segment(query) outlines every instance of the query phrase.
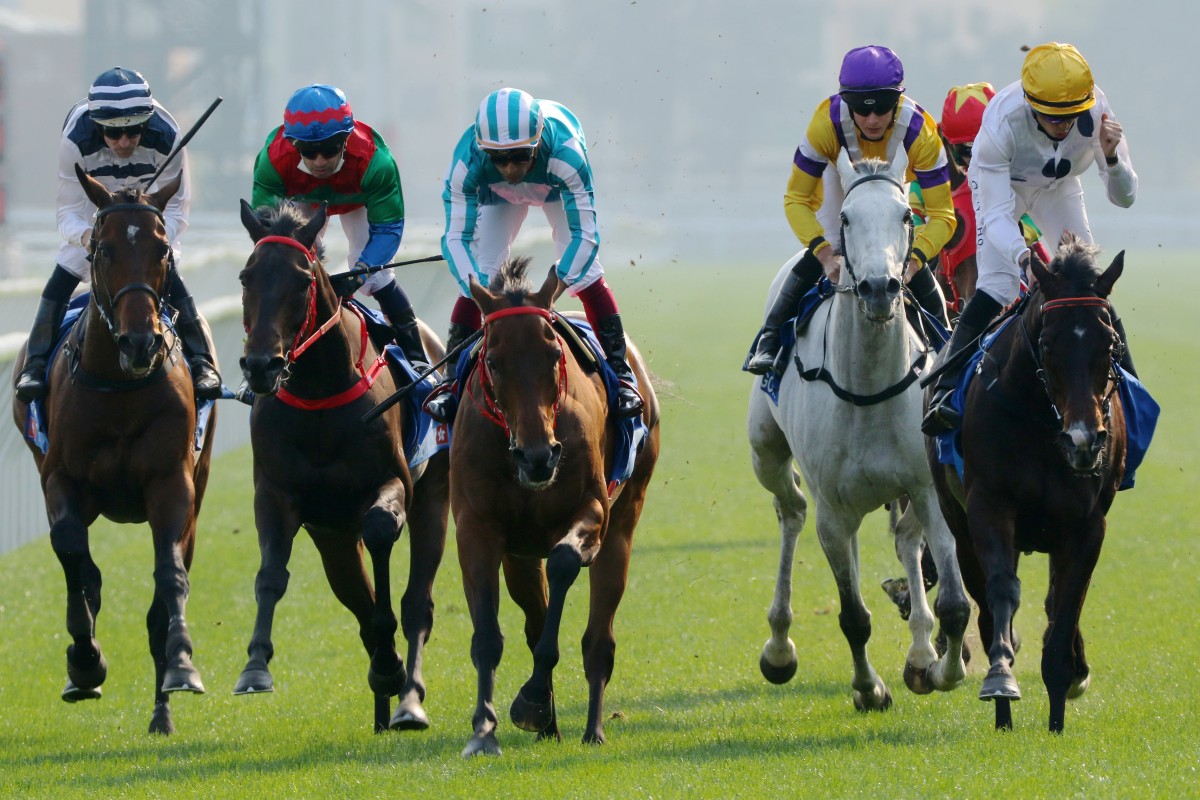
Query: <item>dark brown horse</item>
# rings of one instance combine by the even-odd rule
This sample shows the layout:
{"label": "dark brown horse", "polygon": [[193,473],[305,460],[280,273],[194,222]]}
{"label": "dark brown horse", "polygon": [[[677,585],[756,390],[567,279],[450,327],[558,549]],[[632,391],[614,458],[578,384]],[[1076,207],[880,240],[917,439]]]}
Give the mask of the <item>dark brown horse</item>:
{"label": "dark brown horse", "polygon": [[[180,186],[178,178],[152,195],[132,189],[112,193],[76,166],[77,177],[97,211],[91,241],[91,300],[51,367],[45,413],[50,438],[45,454],[37,445],[29,444],[40,473],[49,520],[51,544],[64,570],[67,589],[67,628],[73,642],[67,648],[68,681],[62,695],[67,702],[99,698],[108,667],[95,636],[101,604],[101,574],[89,551],[89,527],[101,515],[120,523],[150,522],[155,552],[154,595],[147,617],[150,650],[155,666],[155,705],[148,730],[166,735],[174,731],[168,700],[169,692],[205,691],[191,659],[193,648],[184,616],[197,520],[208,477],[215,409],[201,447],[195,448],[196,412],[192,382],[177,336],[167,334],[161,316],[169,272],[170,247],[161,211]],[[19,430],[26,428],[30,407],[14,397],[13,416]],[[12,372],[19,376],[24,360],[23,349]]]}
{"label": "dark brown horse", "polygon": [[551,672],[559,660],[559,630],[566,595],[583,567],[590,567],[590,614],[581,645],[590,698],[583,742],[603,743],[603,695],[613,669],[615,648],[613,622],[626,582],[632,539],[659,450],[659,408],[639,352],[631,345],[628,356],[646,404],[642,415],[649,431],[630,478],[610,498],[606,477],[614,445],[604,386],[595,371],[586,371],[552,325],[551,303],[561,287],[553,269],[538,293],[531,292],[524,275],[528,258],[507,262],[488,290],[472,280],[471,291],[484,316],[484,341],[478,364],[467,380],[451,447],[451,499],[466,597],[474,626],[470,655],[479,675],[472,735],[463,754],[499,754],[493,698],[495,673],[504,647],[498,619],[500,566],[511,596],[525,614],[525,639],[534,656],[533,672],[512,703],[510,715],[514,725],[544,738],[559,738]]}
{"label": "dark brown horse", "polygon": [[964,583],[980,607],[979,628],[991,665],[979,698],[996,702],[996,728],[1012,728],[1010,701],[1021,697],[1012,669],[1015,649],[1011,622],[1021,599],[1015,559],[1019,551],[1049,553],[1050,587],[1045,606],[1049,624],[1045,634],[1041,670],[1050,701],[1049,730],[1063,730],[1066,700],[1081,695],[1089,683],[1089,670],[1078,625],[1083,603],[1105,534],[1106,516],[1125,471],[1126,427],[1113,364],[1119,342],[1108,297],[1123,268],[1123,252],[1102,273],[1094,261],[1096,249],[1067,234],[1048,268],[1033,260],[1038,287],[992,344],[967,392],[962,430],[963,480],[929,451],[941,506],[956,539]]}
{"label": "dark brown horse", "polygon": [[[234,690],[236,695],[274,690],[268,664],[273,654],[271,635],[275,608],[289,584],[287,567],[297,531],[303,524],[319,551],[332,592],[358,619],[360,638],[370,658],[368,681],[375,698],[375,729],[427,729],[429,722],[424,708],[423,649],[433,625],[432,584],[444,550],[448,508],[448,454],[443,449],[411,474],[402,448],[402,417],[398,405],[366,425],[359,418],[394,391],[395,382],[367,335],[362,315],[337,297],[313,244],[327,219],[324,207],[309,219],[291,202],[256,213],[243,201],[241,219],[256,245],[241,276],[247,338],[241,367],[255,398],[251,415],[256,521],[262,560],[255,584],[258,612],[244,670]],[[396,652],[390,566],[392,548],[407,521],[412,565],[401,607],[403,630],[408,643],[408,671]],[[425,329],[427,348],[435,360],[442,355],[441,344]],[[389,723],[390,696],[400,695],[399,707]],[[364,559],[363,546],[370,553],[374,588]]]}

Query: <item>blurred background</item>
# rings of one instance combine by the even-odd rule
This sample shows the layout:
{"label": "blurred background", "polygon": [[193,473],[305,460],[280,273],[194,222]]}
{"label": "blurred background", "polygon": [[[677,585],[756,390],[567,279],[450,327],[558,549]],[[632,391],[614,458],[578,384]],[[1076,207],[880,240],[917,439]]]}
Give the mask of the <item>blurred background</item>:
{"label": "blurred background", "polygon": [[[833,92],[842,55],[857,44],[886,43],[905,61],[907,93],[938,117],[948,88],[985,79],[999,88],[1019,78],[1024,46],[1057,39],[1079,46],[1124,126],[1141,189],[1134,208],[1125,211],[1107,204],[1095,172],[1085,179],[1093,232],[1110,253],[1125,248],[1144,255],[1127,263],[1133,273],[1152,270],[1157,248],[1192,249],[1200,203],[1200,160],[1182,151],[1200,125],[1200,107],[1187,99],[1196,71],[1191,33],[1200,28],[1200,6],[1173,3],[1168,13],[1113,0],[925,0],[921,2],[774,0],[606,0],[589,4],[530,0],[342,0],[0,0],[0,351],[11,354],[23,340],[59,243],[54,210],[58,144],[63,118],[98,73],[115,65],[138,69],[185,131],[217,95],[225,100],[189,146],[194,199],[181,269],[214,329],[227,383],[234,386],[242,336],[236,276],[250,249],[238,218],[238,199],[249,198],[253,160],[294,89],[316,81],[343,88],[357,116],[384,134],[400,166],[408,216],[399,259],[435,254],[444,219],[440,193],[452,150],[486,92],[509,85],[564,103],[583,121],[593,161],[605,267],[620,300],[621,271],[674,263],[695,264],[699,281],[708,265],[746,265],[748,280],[762,280],[799,247],[783,215],[782,198],[795,148],[817,103]],[[443,263],[409,268],[398,275],[422,317],[443,331],[454,290]],[[0,522],[0,552],[9,527],[46,526],[31,461],[15,433],[0,449],[0,484],[18,480],[34,487],[23,522]],[[544,218],[534,212],[516,248],[548,265],[553,258]],[[245,442],[244,407],[225,403],[220,448]],[[332,265],[346,252],[337,226],[327,240]],[[0,401],[11,391],[7,364],[0,361]],[[730,321],[748,340],[756,321]]]}

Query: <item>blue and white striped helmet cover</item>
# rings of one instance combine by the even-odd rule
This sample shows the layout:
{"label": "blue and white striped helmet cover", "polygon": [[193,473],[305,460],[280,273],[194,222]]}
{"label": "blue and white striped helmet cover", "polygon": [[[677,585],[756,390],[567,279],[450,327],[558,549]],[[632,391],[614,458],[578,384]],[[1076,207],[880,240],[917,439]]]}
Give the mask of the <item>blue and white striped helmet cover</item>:
{"label": "blue and white striped helmet cover", "polygon": [[146,121],[153,114],[153,104],[150,89],[144,77],[137,71],[117,66],[98,75],[88,92],[88,112],[92,120],[106,126],[121,127],[139,124]]}

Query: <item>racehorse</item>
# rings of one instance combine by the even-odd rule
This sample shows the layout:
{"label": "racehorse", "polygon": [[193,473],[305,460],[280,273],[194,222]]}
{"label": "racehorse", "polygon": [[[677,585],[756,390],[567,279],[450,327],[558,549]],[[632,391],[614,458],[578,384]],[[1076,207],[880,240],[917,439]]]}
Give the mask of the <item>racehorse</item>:
{"label": "racehorse", "polygon": [[[936,607],[949,644],[940,660],[929,640],[935,621],[923,591],[913,591],[909,625],[912,636],[904,672],[905,683],[916,693],[953,689],[963,680],[962,641],[970,610],[959,575],[953,539],[939,511],[919,427],[924,407],[916,376],[931,357],[901,311],[902,278],[912,244],[913,220],[904,183],[907,160],[901,151],[892,166],[871,158],[853,165],[844,151],[836,164],[845,194],[841,217],[844,264],[832,298],[816,309],[779,384],[777,405],[757,384],[751,391],[748,426],[753,468],[760,484],[773,494],[782,540],[775,595],[768,617],[772,633],[762,652],[760,667],[768,681],[784,684],[797,672],[798,659],[789,632],[791,580],[796,540],[808,513],[793,464],[795,458],[816,501],[818,538],[833,571],[841,603],[840,623],[854,659],[853,698],[858,710],[884,710],[893,702],[889,690],[868,661],[866,647],[871,632],[870,617],[859,590],[858,530],[864,515],[906,493],[912,501],[906,515],[916,514],[896,527],[896,547],[911,587],[923,587],[920,557],[922,534],[930,546],[942,580]],[[786,264],[772,286],[770,301],[784,279]]]}
{"label": "racehorse", "polygon": [[451,496],[464,588],[474,627],[470,653],[479,675],[472,735],[462,755],[499,754],[493,698],[495,673],[504,643],[498,622],[499,570],[502,564],[509,593],[525,615],[525,637],[534,657],[533,672],[512,703],[510,714],[513,724],[542,738],[560,739],[551,675],[559,659],[559,631],[566,595],[583,567],[590,567],[590,613],[581,645],[589,693],[584,743],[603,743],[603,695],[614,666],[613,620],[625,587],[633,537],[659,450],[659,407],[639,351],[630,343],[627,354],[646,405],[641,415],[649,433],[626,482],[613,487],[606,482],[615,440],[604,383],[594,371],[587,371],[555,328],[552,302],[562,287],[553,269],[535,294],[524,279],[528,258],[507,261],[487,289],[471,278],[470,292],[484,315],[484,339],[478,362],[465,384],[451,446]]}
{"label": "racehorse", "polygon": [[[133,187],[112,193],[76,165],[77,178],[97,210],[90,245],[92,295],[49,369],[49,392],[42,406],[49,435],[46,450],[26,437],[39,471],[50,525],[50,542],[63,568],[67,587],[67,628],[73,642],[67,648],[68,681],[61,697],[68,702],[99,698],[108,668],[95,634],[101,603],[101,572],[89,553],[89,527],[101,515],[120,523],[149,522],[155,544],[154,596],[146,619],[150,650],[155,666],[155,704],[149,727],[150,733],[174,733],[168,698],[173,691],[204,692],[203,682],[191,659],[193,650],[184,615],[199,510],[208,479],[215,414],[214,408],[201,445],[195,446],[197,414],[192,383],[178,336],[168,334],[162,316],[170,266],[170,247],[162,212],[181,184],[178,178],[151,195]],[[29,434],[30,406],[14,397],[13,412],[17,428]],[[23,347],[12,372],[19,376],[25,358]]]}
{"label": "racehorse", "polygon": [[1067,233],[1049,267],[1031,260],[1039,288],[1024,300],[1016,317],[994,337],[966,394],[961,435],[963,475],[938,462],[931,443],[930,456],[941,506],[956,539],[965,584],[980,608],[978,623],[982,642],[989,647],[990,668],[980,690],[980,699],[995,701],[995,728],[1012,728],[1010,701],[1021,697],[1013,670],[1012,620],[1021,599],[1015,559],[1019,552],[1042,551],[1050,555],[1050,588],[1045,605],[1048,621],[1040,669],[1050,700],[1049,730],[1063,730],[1066,700],[1081,695],[1089,684],[1089,669],[1078,624],[1086,592],[1105,534],[1106,516],[1125,471],[1126,427],[1114,362],[1120,340],[1112,324],[1114,313],[1107,299],[1124,266],[1122,251],[1102,273],[1094,261],[1098,249]]}
{"label": "racehorse", "polygon": [[[268,664],[274,652],[271,636],[275,607],[288,588],[288,565],[296,533],[303,524],[317,546],[333,595],[355,615],[370,662],[368,681],[375,698],[374,729],[427,729],[429,721],[424,708],[423,650],[433,624],[432,584],[443,553],[448,512],[448,454],[443,450],[410,472],[403,450],[401,410],[397,405],[366,425],[360,417],[393,392],[395,381],[371,342],[361,311],[337,297],[314,244],[327,219],[324,206],[309,218],[292,202],[255,211],[242,201],[241,218],[255,245],[241,276],[246,342],[241,365],[248,387],[256,394],[250,420],[254,470],[255,516],[262,561],[254,584],[258,611],[248,651],[249,658],[233,693],[248,694],[274,690]],[[390,565],[391,550],[407,521],[411,561],[407,588],[401,602],[402,626],[408,645],[408,671],[396,651]],[[439,358],[442,346],[425,327],[426,349]],[[389,720],[390,696],[401,695],[395,715]],[[363,545],[371,557],[374,589],[364,560]]]}

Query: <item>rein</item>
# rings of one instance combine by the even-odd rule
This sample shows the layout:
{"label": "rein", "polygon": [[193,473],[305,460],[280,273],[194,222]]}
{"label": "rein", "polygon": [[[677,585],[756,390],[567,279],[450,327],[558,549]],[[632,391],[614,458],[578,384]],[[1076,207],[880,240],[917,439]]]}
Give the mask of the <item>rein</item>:
{"label": "rein", "polygon": [[[486,357],[488,346],[487,326],[495,321],[509,317],[527,315],[538,315],[552,324],[555,318],[553,313],[545,309],[529,306],[518,306],[499,310],[487,315],[483,320],[484,330],[483,342],[476,361],[480,376],[480,385],[483,395],[483,404],[471,392],[466,392],[482,415],[502,429],[511,440],[511,430],[508,424],[503,410],[495,400],[494,382],[488,369]],[[557,331],[553,331],[559,343],[561,352],[558,367],[558,390],[554,407],[555,423],[561,410],[563,400],[567,393],[566,347]]]}
{"label": "rein", "polygon": [[[256,242],[255,249],[264,244],[280,244],[297,249],[304,253],[309,265],[310,281],[306,293],[306,311],[305,320],[285,355],[289,367],[320,338],[340,322],[342,308],[346,307],[358,318],[360,325],[360,344],[358,357],[353,366],[361,378],[348,389],[331,396],[315,399],[300,398],[281,386],[275,396],[285,404],[303,410],[321,410],[335,408],[348,404],[362,396],[370,389],[386,364],[386,354],[382,351],[371,364],[364,368],[364,360],[369,340],[369,333],[365,317],[355,305],[339,302],[330,318],[318,327],[316,326],[317,276],[315,266],[319,262],[315,248],[307,247],[294,238],[280,235],[263,236]],[[244,318],[243,324],[248,333],[249,329]]]}

